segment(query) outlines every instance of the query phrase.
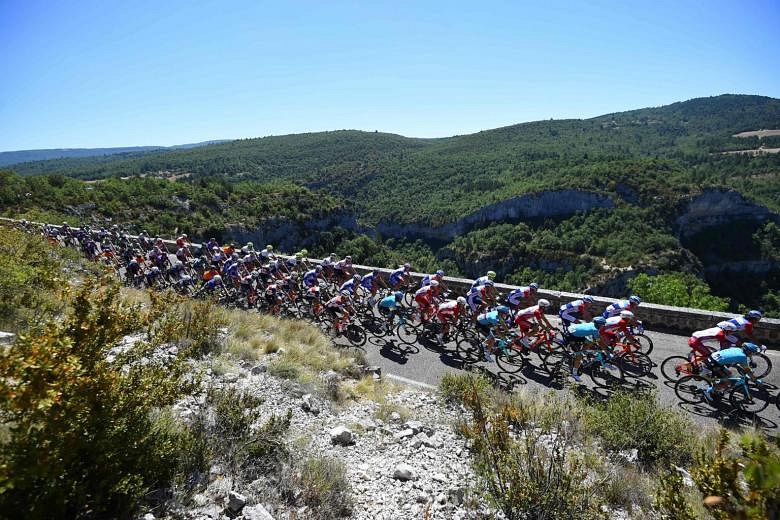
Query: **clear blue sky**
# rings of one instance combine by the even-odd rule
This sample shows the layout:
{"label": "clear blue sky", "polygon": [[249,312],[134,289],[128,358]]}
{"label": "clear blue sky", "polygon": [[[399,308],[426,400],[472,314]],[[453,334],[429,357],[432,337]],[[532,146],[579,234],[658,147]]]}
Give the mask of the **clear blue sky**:
{"label": "clear blue sky", "polygon": [[348,128],[393,132],[409,136],[441,136],[466,133],[526,121],[551,118],[584,117],[724,93],[746,93],[780,97],[780,1],[764,1],[514,1],[297,1],[76,1],[0,0],[0,151],[31,148],[166,145],[222,138],[249,137]]}

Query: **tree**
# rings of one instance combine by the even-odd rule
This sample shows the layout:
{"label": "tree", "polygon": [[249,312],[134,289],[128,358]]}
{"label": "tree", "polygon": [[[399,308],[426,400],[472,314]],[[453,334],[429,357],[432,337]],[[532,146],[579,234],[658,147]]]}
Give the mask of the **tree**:
{"label": "tree", "polygon": [[681,307],[689,307],[717,311],[726,311],[730,300],[712,295],[709,287],[704,281],[689,273],[672,273],[652,276],[642,273],[630,281],[628,285],[633,292],[640,295],[644,300],[648,302]]}

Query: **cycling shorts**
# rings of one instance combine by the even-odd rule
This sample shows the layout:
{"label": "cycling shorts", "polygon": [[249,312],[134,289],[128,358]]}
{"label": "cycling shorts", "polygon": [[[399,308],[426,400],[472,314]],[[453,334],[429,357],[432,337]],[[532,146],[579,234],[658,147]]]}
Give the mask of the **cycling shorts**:
{"label": "cycling shorts", "polygon": [[478,292],[468,294],[467,298],[467,302],[473,312],[477,312],[478,308],[483,302]]}
{"label": "cycling shorts", "polygon": [[691,336],[688,340],[689,347],[701,357],[706,359],[710,355],[712,351],[699,339]]}
{"label": "cycling shorts", "polygon": [[524,334],[529,332],[531,329],[532,325],[528,320],[522,319],[517,319],[519,320],[515,320],[515,323],[520,329]]}
{"label": "cycling shorts", "polygon": [[704,361],[704,366],[711,371],[712,375],[713,375],[717,378],[726,378],[731,377],[731,372],[727,366],[722,365],[715,361],[709,358]]}

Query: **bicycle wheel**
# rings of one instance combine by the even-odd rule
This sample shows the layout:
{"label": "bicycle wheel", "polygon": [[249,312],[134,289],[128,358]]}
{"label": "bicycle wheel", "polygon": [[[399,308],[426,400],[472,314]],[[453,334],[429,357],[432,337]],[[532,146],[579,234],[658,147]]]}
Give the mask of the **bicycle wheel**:
{"label": "bicycle wheel", "polygon": [[680,400],[686,403],[693,404],[699,404],[705,400],[704,393],[711,385],[710,381],[705,377],[698,375],[687,375],[679,379],[675,386],[675,393]]}
{"label": "bicycle wheel", "polygon": [[603,364],[597,361],[589,366],[588,374],[590,378],[596,386],[604,388],[615,388],[625,383],[623,368],[616,362]]}
{"label": "bicycle wheel", "polygon": [[413,345],[417,343],[418,337],[418,329],[413,325],[407,322],[400,322],[396,327],[395,332],[401,342],[408,345]]}
{"label": "bicycle wheel", "polygon": [[482,341],[480,337],[476,332],[463,330],[465,331],[460,331],[456,340],[456,350],[459,357],[465,362],[476,362],[483,359],[482,345]]}
{"label": "bicycle wheel", "polygon": [[767,408],[772,400],[772,396],[761,386],[746,382],[745,385],[741,384],[737,384],[731,390],[729,396],[729,401],[734,408],[750,414],[755,414],[760,412]]}
{"label": "bicycle wheel", "polygon": [[367,336],[365,330],[361,327],[355,324],[349,324],[345,329],[343,333],[344,337],[354,346],[358,347],[364,345],[367,340]]}
{"label": "bicycle wheel", "polygon": [[634,336],[636,338],[640,345],[639,351],[646,355],[648,355],[653,351],[654,345],[652,340],[647,336],[643,334],[638,334]]}
{"label": "bicycle wheel", "polygon": [[687,357],[683,356],[670,356],[661,363],[660,369],[663,377],[669,381],[674,382],[687,375],[695,375],[699,369],[689,361]]}
{"label": "bicycle wheel", "polygon": [[557,375],[562,366],[566,365],[571,359],[572,355],[568,350],[563,342],[558,340],[553,340],[554,348],[550,349],[540,346],[537,351],[539,358],[542,363],[542,368],[552,376]]}
{"label": "bicycle wheel", "polygon": [[506,349],[498,351],[495,356],[497,364],[502,371],[512,374],[519,372],[523,368],[524,358],[518,350],[507,346]]}
{"label": "bicycle wheel", "polygon": [[750,365],[756,378],[763,378],[767,376],[771,371],[772,367],[772,362],[765,354],[757,353],[752,355],[750,362]]}
{"label": "bicycle wheel", "polygon": [[624,373],[632,377],[640,378],[650,374],[654,365],[651,359],[645,353],[636,351],[637,352],[623,352],[617,358]]}

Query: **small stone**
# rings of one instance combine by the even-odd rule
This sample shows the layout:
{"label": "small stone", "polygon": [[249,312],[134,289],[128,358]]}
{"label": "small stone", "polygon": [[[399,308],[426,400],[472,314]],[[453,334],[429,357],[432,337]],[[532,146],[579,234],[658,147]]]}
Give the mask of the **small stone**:
{"label": "small stone", "polygon": [[436,502],[443,505],[444,504],[446,503],[447,499],[446,495],[445,495],[442,493],[440,493],[436,498]]}
{"label": "small stone", "polygon": [[355,436],[352,431],[342,425],[334,428],[330,430],[329,434],[330,434],[331,441],[333,444],[337,444],[345,446],[355,443]]}
{"label": "small stone", "polygon": [[448,493],[450,501],[457,505],[462,504],[464,497],[464,492],[463,488],[457,487],[452,487],[448,489]]}
{"label": "small stone", "polygon": [[259,375],[259,374],[267,372],[267,367],[268,366],[260,364],[262,365],[257,365],[251,368],[251,374],[254,375]]}
{"label": "small stone", "polygon": [[305,394],[302,398],[301,406],[302,410],[312,414],[317,415],[320,413],[320,408],[314,400],[311,394]]}
{"label": "small stone", "polygon": [[429,497],[426,493],[422,492],[418,493],[415,500],[419,503],[427,503],[429,499]]}
{"label": "small stone", "polygon": [[398,465],[395,469],[392,477],[398,480],[405,481],[413,480],[415,477],[414,470],[408,465],[404,463]]}
{"label": "small stone", "polygon": [[442,482],[447,482],[447,479],[445,475],[441,473],[435,473],[431,476],[434,481],[444,483]]}
{"label": "small stone", "polygon": [[274,520],[271,514],[267,510],[266,508],[261,505],[255,505],[253,506],[249,506],[244,508],[242,512],[243,518],[246,520]]}
{"label": "small stone", "polygon": [[392,436],[396,439],[403,439],[408,437],[412,437],[414,435],[414,431],[410,429],[406,429],[396,433]]}
{"label": "small stone", "polygon": [[233,372],[229,373],[225,373],[223,377],[224,381],[228,382],[229,383],[234,383],[239,379],[239,375],[236,373]]}
{"label": "small stone", "polygon": [[397,412],[396,413],[395,411],[390,414],[389,418],[391,422],[400,422],[402,418],[401,419],[401,415]]}
{"label": "small stone", "polygon": [[229,495],[228,508],[232,511],[238,513],[245,505],[247,500],[246,496],[234,491],[230,491]]}
{"label": "small stone", "polygon": [[416,434],[422,431],[423,429],[423,424],[419,421],[408,421],[404,424],[404,428],[413,430],[414,434]]}
{"label": "small stone", "polygon": [[155,520],[156,517],[151,513],[147,513],[143,517],[142,516],[143,520]]}

